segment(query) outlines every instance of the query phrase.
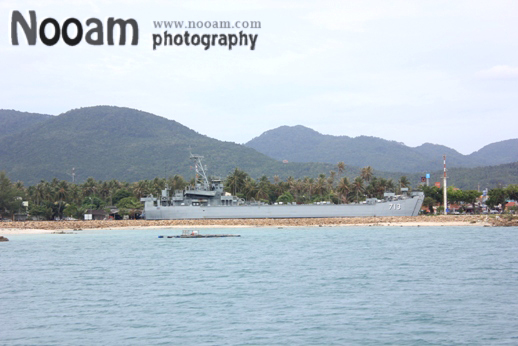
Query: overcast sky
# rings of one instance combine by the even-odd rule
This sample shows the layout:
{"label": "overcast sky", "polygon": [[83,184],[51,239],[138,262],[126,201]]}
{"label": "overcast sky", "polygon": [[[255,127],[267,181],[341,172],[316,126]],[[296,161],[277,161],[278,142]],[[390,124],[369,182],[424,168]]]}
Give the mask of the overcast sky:
{"label": "overcast sky", "polygon": [[[284,125],[304,125],[325,134],[352,136],[367,135],[402,142],[412,147],[428,142],[449,146],[466,155],[492,142],[518,137],[518,1],[387,1],[264,1],[73,1],[4,1],[0,3],[3,23],[0,27],[0,108],[58,115],[74,108],[98,105],[114,105],[134,108],[172,119],[201,133],[220,140],[244,143],[266,131]],[[49,16],[62,23],[71,16],[80,20],[86,34],[86,20],[93,17],[103,20],[106,37],[106,18],[111,17],[137,20],[139,27],[139,45],[120,46],[93,46],[83,41],[72,48],[60,40],[55,46],[47,47],[38,39],[35,46],[28,46],[23,30],[19,29],[20,46],[12,46],[10,38],[11,13],[17,9],[29,20],[28,10],[36,10],[38,25]],[[219,46],[204,50],[202,46],[160,46],[153,50],[151,35],[165,31],[154,28],[153,21],[261,21],[261,29],[243,29],[244,33],[258,35],[255,50],[245,47],[228,48]],[[239,29],[187,29],[191,34],[233,34]],[[184,33],[186,29],[169,29],[170,34]]]}

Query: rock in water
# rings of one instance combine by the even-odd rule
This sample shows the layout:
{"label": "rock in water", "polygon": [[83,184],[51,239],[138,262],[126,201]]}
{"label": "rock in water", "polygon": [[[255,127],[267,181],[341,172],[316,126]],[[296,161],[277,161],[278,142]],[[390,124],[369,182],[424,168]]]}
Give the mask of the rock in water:
{"label": "rock in water", "polygon": [[2,236],[0,236],[0,242],[5,242],[9,241],[8,238],[6,238]]}

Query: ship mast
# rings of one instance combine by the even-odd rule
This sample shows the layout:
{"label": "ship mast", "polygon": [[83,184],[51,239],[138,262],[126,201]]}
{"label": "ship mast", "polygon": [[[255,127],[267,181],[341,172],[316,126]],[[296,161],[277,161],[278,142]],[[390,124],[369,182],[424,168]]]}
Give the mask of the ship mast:
{"label": "ship mast", "polygon": [[444,211],[444,215],[447,215],[447,176],[446,171],[447,173],[446,166],[446,155],[443,156],[444,166],[443,187],[443,199]]}
{"label": "ship mast", "polygon": [[195,183],[195,184],[197,188],[198,184],[202,185],[202,189],[209,190],[209,185],[207,176],[204,168],[202,162],[203,156],[190,154],[190,159],[195,161],[194,165],[196,174]]}

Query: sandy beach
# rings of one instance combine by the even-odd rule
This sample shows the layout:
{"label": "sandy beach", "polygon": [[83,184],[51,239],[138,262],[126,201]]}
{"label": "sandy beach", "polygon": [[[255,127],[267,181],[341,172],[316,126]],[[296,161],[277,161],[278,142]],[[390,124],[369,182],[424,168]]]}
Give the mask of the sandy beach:
{"label": "sandy beach", "polygon": [[450,215],[428,216],[424,215],[413,217],[377,217],[355,218],[333,218],[267,219],[235,219],[213,220],[129,220],[79,221],[37,221],[15,222],[0,222],[0,235],[21,234],[49,234],[94,229],[144,229],[171,228],[223,228],[246,227],[322,227],[355,226],[415,227],[444,226],[478,226],[482,227],[497,226],[518,226],[518,217],[508,218],[503,216],[469,215]]}

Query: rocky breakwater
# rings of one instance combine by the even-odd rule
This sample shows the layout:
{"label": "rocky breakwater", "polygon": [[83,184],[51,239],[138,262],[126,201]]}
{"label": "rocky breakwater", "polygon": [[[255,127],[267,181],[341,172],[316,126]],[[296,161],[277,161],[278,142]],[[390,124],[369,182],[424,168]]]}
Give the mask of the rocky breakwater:
{"label": "rocky breakwater", "polygon": [[492,226],[499,227],[518,227],[518,215],[492,215],[492,216],[488,218],[488,224],[489,222]]}
{"label": "rocky breakwater", "polygon": [[53,231],[58,230],[108,229],[117,228],[125,228],[129,229],[147,227],[240,227],[278,227],[282,226],[291,227],[313,227],[358,225],[373,226],[399,226],[403,225],[416,226],[467,225],[485,225],[489,224],[497,226],[496,221],[500,219],[476,215],[440,215],[436,216],[392,217],[337,218],[309,218],[275,219],[217,219],[209,220],[205,219],[187,220],[123,220],[83,221],[37,221],[11,222],[0,225],[0,233],[2,228],[15,229],[37,229]]}

